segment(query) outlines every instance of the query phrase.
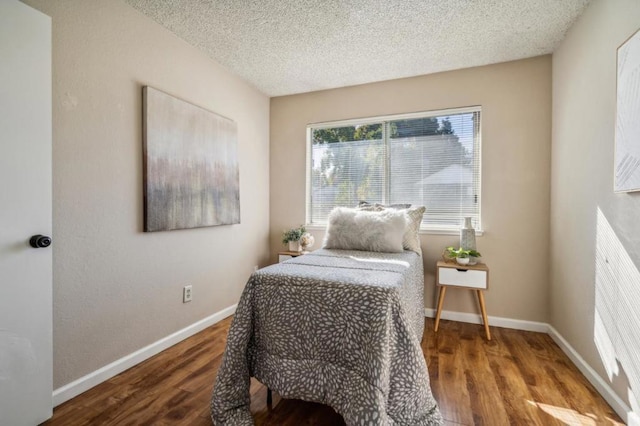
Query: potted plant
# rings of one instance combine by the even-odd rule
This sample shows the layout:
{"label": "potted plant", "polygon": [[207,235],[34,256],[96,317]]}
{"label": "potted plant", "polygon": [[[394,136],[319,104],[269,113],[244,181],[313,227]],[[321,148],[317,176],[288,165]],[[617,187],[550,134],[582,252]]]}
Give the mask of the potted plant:
{"label": "potted plant", "polygon": [[306,228],[302,225],[299,227],[290,229],[283,232],[282,239],[282,243],[289,246],[289,251],[296,252],[301,252],[300,244],[300,240],[302,236],[306,233]]}
{"label": "potted plant", "polygon": [[478,251],[474,250],[469,250],[469,256],[470,262],[469,260],[469,265],[474,265],[478,263],[478,259],[482,256],[481,255]]}
{"label": "potted plant", "polygon": [[481,254],[475,250],[468,250],[461,248],[456,249],[453,247],[447,247],[446,251],[448,258],[455,259],[457,263],[461,265],[476,264],[477,262],[477,258],[481,256]]}

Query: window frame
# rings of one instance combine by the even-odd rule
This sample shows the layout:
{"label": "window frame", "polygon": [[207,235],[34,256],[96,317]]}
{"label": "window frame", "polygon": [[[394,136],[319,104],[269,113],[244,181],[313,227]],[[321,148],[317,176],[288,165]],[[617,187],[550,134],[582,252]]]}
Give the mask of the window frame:
{"label": "window frame", "polygon": [[[305,226],[310,229],[325,229],[327,224],[310,224],[310,217],[311,196],[312,188],[312,153],[313,141],[312,134],[313,130],[371,124],[384,123],[389,121],[414,119],[455,115],[467,113],[479,113],[480,119],[478,120],[477,139],[474,151],[474,160],[478,165],[478,219],[476,227],[476,234],[481,236],[484,232],[482,225],[482,109],[480,105],[454,108],[388,115],[311,123],[306,126],[306,160],[305,165],[306,169],[305,186]],[[460,227],[432,227],[420,225],[419,234],[450,235],[458,235]],[[387,126],[383,125],[383,139],[387,137],[384,130]],[[389,177],[388,172],[384,175]]]}

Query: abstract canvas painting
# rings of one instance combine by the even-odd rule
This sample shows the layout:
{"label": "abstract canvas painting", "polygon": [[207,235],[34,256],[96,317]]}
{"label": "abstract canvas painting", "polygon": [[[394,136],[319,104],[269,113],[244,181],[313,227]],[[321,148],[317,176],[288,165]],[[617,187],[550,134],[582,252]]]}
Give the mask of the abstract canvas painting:
{"label": "abstract canvas painting", "polygon": [[640,190],[640,31],[634,34],[617,49],[617,94],[615,140],[615,167],[614,188],[615,192],[627,192]]}
{"label": "abstract canvas painting", "polygon": [[149,232],[232,224],[240,223],[239,173],[237,153],[237,127],[234,121],[174,97],[147,85],[143,90],[144,187],[144,231]]}

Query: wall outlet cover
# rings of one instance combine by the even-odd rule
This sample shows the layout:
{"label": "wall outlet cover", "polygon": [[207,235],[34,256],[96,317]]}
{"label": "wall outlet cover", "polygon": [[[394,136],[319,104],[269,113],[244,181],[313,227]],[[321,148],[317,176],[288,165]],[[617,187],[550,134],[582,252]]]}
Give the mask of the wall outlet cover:
{"label": "wall outlet cover", "polygon": [[186,303],[191,301],[192,299],[192,285],[188,285],[183,287],[183,303]]}

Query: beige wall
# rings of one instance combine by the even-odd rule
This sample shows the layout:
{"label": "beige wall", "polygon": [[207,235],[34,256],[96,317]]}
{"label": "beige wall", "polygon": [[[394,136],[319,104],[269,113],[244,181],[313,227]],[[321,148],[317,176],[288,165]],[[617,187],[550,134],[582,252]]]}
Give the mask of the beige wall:
{"label": "beige wall", "polygon": [[[553,105],[551,231],[551,323],[604,379],[608,378],[602,360],[594,343],[594,319],[598,303],[596,293],[611,294],[618,292],[626,280],[634,281],[633,290],[621,292],[614,310],[625,311],[623,302],[632,301],[636,315],[640,298],[640,237],[640,193],[613,194],[613,166],[616,89],[616,48],[640,27],[640,3],[636,0],[595,0],[576,23],[553,56]],[[613,378],[613,387],[622,399],[627,400],[626,375],[634,370],[637,377],[640,366],[621,361],[622,374]],[[621,248],[603,265],[597,265],[601,256],[613,248]],[[631,345],[638,345],[637,336],[625,335]],[[640,397],[640,388],[633,391]]]}
{"label": "beige wall", "polygon": [[[194,48],[120,1],[68,1],[26,0],[25,2],[53,17],[53,83],[54,311],[54,388],[59,387],[237,302],[242,289],[254,266],[268,259],[269,194],[269,99]],[[241,201],[241,224],[170,232],[143,233],[141,110],[141,87],[149,85],[235,120],[238,124]],[[193,284],[193,302],[182,304],[182,286]]]}
{"label": "beige wall", "polygon": [[[283,229],[298,225],[305,221],[305,130],[308,123],[477,105],[482,105],[482,198],[482,218],[485,234],[478,239],[478,246],[491,270],[490,290],[486,296],[489,315],[533,321],[547,321],[549,222],[549,196],[551,117],[551,56],[543,56],[525,60],[424,76],[271,99],[270,222],[272,261],[281,247],[280,238]],[[434,307],[434,264],[445,246],[457,244],[458,236],[421,235],[426,275],[426,307]],[[463,312],[477,312],[476,302],[469,291],[457,290],[448,293],[445,309]],[[321,245],[322,231],[317,231],[315,249]]]}

